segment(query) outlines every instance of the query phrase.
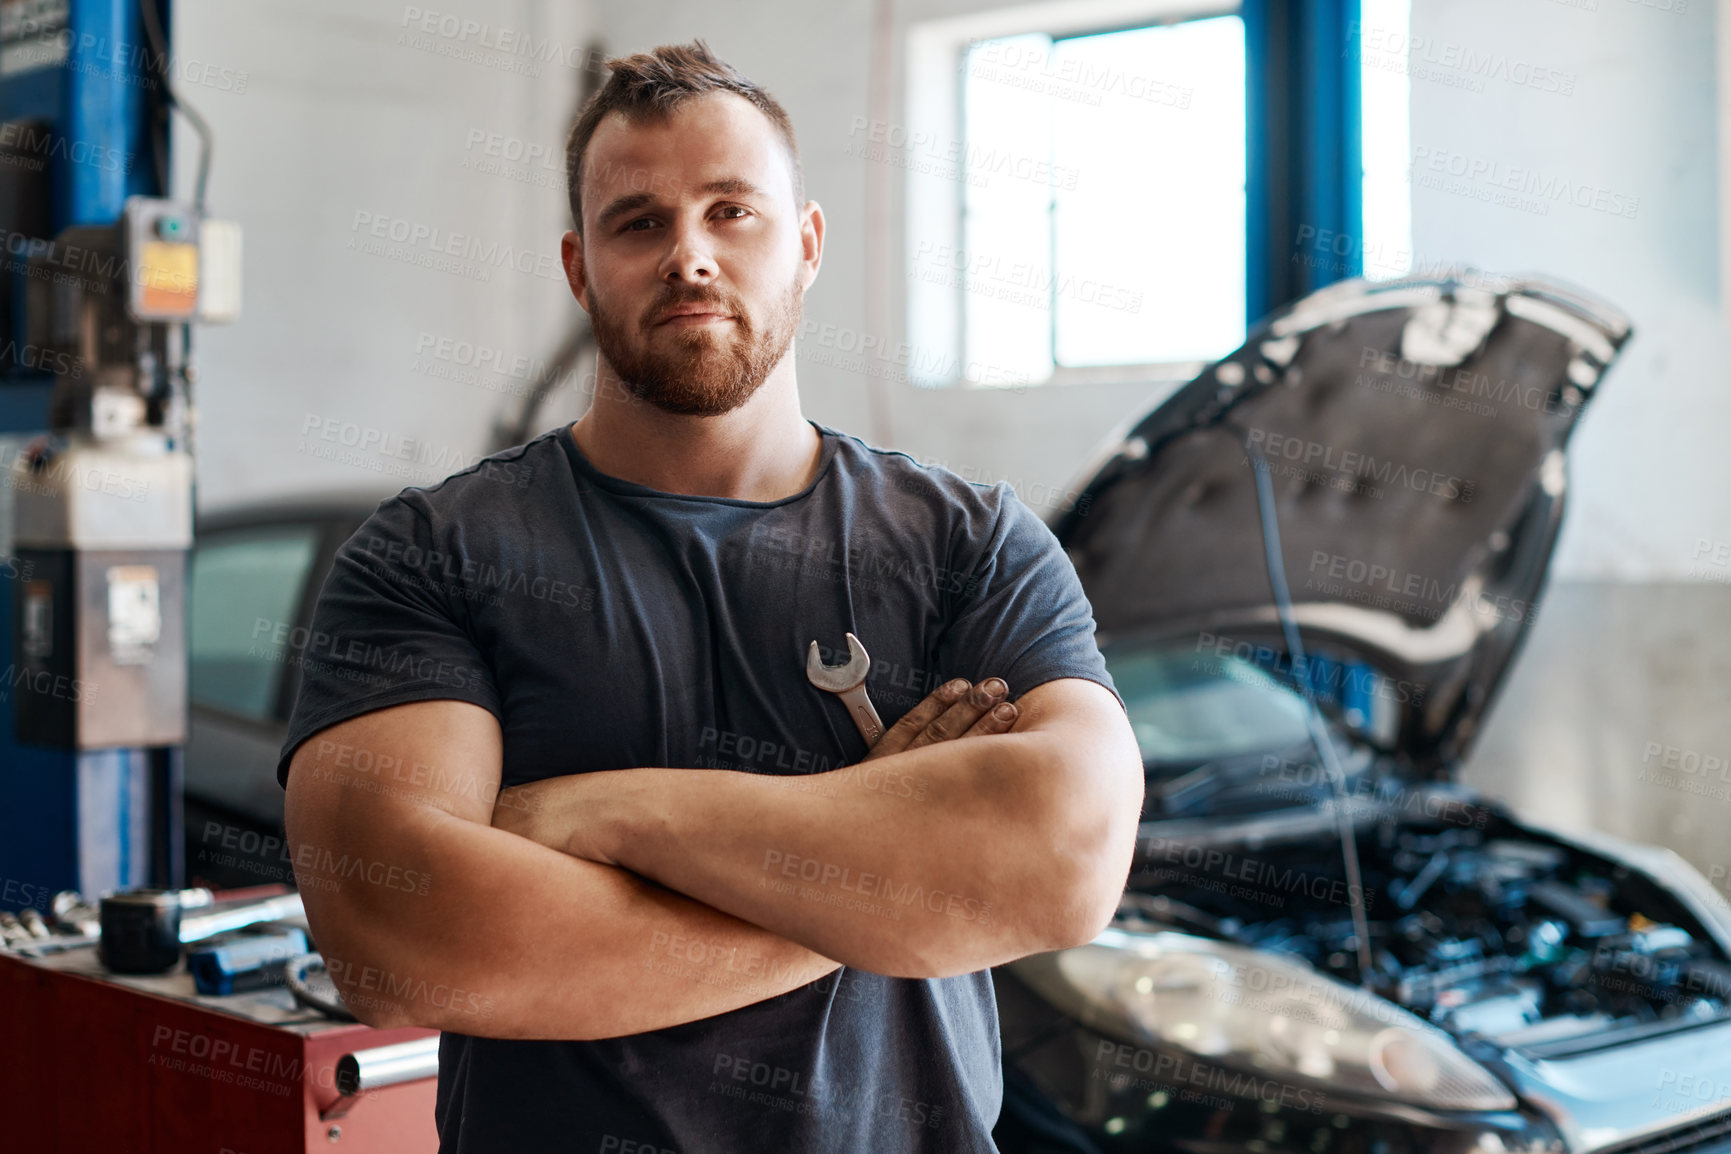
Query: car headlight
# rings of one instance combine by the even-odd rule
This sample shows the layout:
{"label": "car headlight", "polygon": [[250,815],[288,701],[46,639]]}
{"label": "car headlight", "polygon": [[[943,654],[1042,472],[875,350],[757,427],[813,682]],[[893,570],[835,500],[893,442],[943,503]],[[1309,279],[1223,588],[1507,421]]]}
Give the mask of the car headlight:
{"label": "car headlight", "polygon": [[1461,1051],[1445,1033],[1382,998],[1320,974],[1300,962],[1268,953],[1173,932],[1134,934],[1109,929],[1086,946],[1026,958],[1011,965],[1016,975],[1056,1006],[1103,1034],[1127,1041],[1158,1044],[1273,1077],[1294,1077],[1339,1091],[1397,1100],[1436,1109],[1503,1110],[1517,1106],[1507,1088]]}

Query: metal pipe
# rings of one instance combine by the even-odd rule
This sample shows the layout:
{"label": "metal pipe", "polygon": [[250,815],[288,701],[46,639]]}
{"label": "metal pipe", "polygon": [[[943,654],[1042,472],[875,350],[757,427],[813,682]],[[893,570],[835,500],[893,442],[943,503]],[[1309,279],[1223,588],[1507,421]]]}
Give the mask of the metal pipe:
{"label": "metal pipe", "polygon": [[229,909],[181,917],[179,938],[182,944],[202,940],[216,934],[266,921],[291,920],[305,920],[304,904],[298,893],[291,893]]}
{"label": "metal pipe", "polygon": [[338,1092],[345,1097],[388,1086],[437,1076],[440,1036],[436,1036],[345,1054],[338,1060],[335,1079]]}

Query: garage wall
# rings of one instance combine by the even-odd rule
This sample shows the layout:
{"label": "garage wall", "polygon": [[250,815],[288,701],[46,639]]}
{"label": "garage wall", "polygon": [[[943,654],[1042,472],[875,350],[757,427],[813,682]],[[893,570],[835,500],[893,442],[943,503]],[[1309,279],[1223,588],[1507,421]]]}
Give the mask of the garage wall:
{"label": "garage wall", "polygon": [[[906,285],[899,200],[904,169],[870,155],[869,123],[906,126],[900,58],[910,22],[957,17],[1003,6],[974,0],[930,0],[914,4],[875,5],[866,0],[845,0],[817,5],[785,0],[718,6],[684,0],[650,0],[644,3],[601,3],[598,26],[610,52],[621,54],[701,36],[721,55],[776,95],[790,113],[799,139],[809,196],[823,206],[828,224],[823,267],[804,305],[809,334],[798,345],[801,394],[808,417],[946,465],[972,480],[1008,479],[1031,505],[1044,509],[1061,504],[1063,487],[1102,437],[1130,411],[1169,390],[1170,385],[1126,384],[1019,390],[918,389],[898,379],[905,370],[882,360],[859,372],[853,350],[866,337],[893,347],[907,338],[898,285]],[[892,45],[887,108],[872,97],[872,44],[878,20],[888,20]],[[867,203],[873,191],[889,194],[881,228]],[[874,419],[873,389],[888,407],[888,436]],[[874,300],[867,289],[877,277],[889,290]],[[1078,10],[1082,5],[1053,4],[1053,10]],[[875,268],[867,253],[881,257]]]}
{"label": "garage wall", "polygon": [[[899,341],[900,221],[892,202],[886,230],[871,232],[867,188],[899,192],[901,173],[860,155],[859,118],[883,115],[868,97],[874,7],[864,0],[814,6],[783,0],[720,7],[683,0],[587,5],[534,0],[433,10],[382,0],[262,0],[236,20],[215,0],[183,0],[175,33],[183,60],[232,69],[243,89],[183,66],[182,87],[217,130],[211,208],[247,225],[246,319],[202,333],[201,465],[210,503],[316,489],[415,482],[455,455],[483,448],[485,427],[522,379],[457,363],[460,341],[493,350],[492,364],[545,358],[576,309],[557,272],[557,238],[567,222],[557,163],[590,33],[616,53],[699,35],[781,97],[796,121],[811,189],[831,223],[824,267],[806,305],[813,332],[800,346],[802,389],[813,417],[877,439],[869,390],[888,397],[888,442],[976,477],[1009,477],[1026,493],[1066,482],[1101,435],[1165,386],[1121,384],[1021,390],[923,390],[849,368],[843,347],[862,334]],[[1600,294],[1632,315],[1638,334],[1583,426],[1577,444],[1573,508],[1558,558],[1559,577],[1626,580],[1731,578],[1731,474],[1716,439],[1731,417],[1717,279],[1716,151],[1711,6],[1674,0],[1424,0],[1413,14],[1414,251],[1421,264],[1464,259],[1498,271],[1542,270]],[[908,23],[991,9],[978,0],[932,0],[895,6],[893,44],[903,44]],[[395,456],[348,465],[314,455],[355,437],[390,442]],[[1590,203],[1507,194],[1496,182],[1525,170]],[[509,50],[527,38],[562,48],[578,68]],[[880,300],[868,299],[868,251],[885,253]],[[1505,78],[1540,73],[1563,78],[1566,93]],[[187,187],[195,150],[177,133],[178,168]],[[1491,76],[1459,63],[1476,55],[1510,62]]]}
{"label": "garage wall", "polygon": [[1731,722],[1726,705],[1731,688],[1731,655],[1722,640],[1731,635],[1731,597],[1723,585],[1570,581],[1555,585],[1467,773],[1468,782],[1526,812],[1568,827],[1601,830],[1643,842],[1671,846],[1702,869],[1731,898]]}
{"label": "garage wall", "polygon": [[[1538,271],[1574,282],[1629,312],[1639,333],[1585,422],[1578,441],[1573,509],[1558,556],[1558,576],[1588,579],[1731,579],[1731,557],[1712,553],[1731,533],[1731,470],[1715,442],[1731,416],[1724,363],[1731,346],[1718,312],[1713,33],[1710,5],[1669,0],[1424,0],[1414,5],[1411,34],[1424,42],[1413,62],[1414,253],[1421,266],[1456,260],[1503,272]],[[857,117],[879,118],[867,95],[874,6],[859,0],[814,8],[789,0],[771,0],[721,9],[687,0],[601,5],[599,28],[612,52],[700,36],[779,96],[796,121],[812,196],[825,206],[830,226],[824,268],[807,301],[807,318],[843,333],[885,332],[898,341],[906,328],[893,305],[881,315],[867,295],[868,251],[889,251],[884,278],[894,287],[905,275],[893,206],[890,233],[868,236],[867,189],[882,180],[881,163],[859,157]],[[1065,483],[1090,450],[1129,410],[1166,390],[1154,385],[1080,385],[1022,391],[919,390],[890,380],[891,443],[979,477],[1008,477],[1027,493]],[[801,387],[810,415],[871,438],[870,378],[842,369],[819,331],[801,345]],[[1519,206],[1485,200],[1513,168],[1569,188],[1561,200],[1527,196]],[[910,23],[1000,8],[972,0],[930,0],[895,6],[896,44]],[[1463,183],[1448,176],[1466,160],[1490,172]],[[1463,62],[1475,57],[1505,59],[1482,70]]]}
{"label": "garage wall", "polygon": [[[1574,502],[1557,562],[1563,576],[1645,580],[1712,576],[1731,580],[1731,566],[1695,556],[1700,539],[1724,542],[1731,527],[1731,473],[1719,433],[1731,423],[1730,344],[1719,310],[1713,9],[1705,0],[1595,0],[1591,8],[1543,0],[1421,0],[1413,5],[1413,36],[1429,41],[1414,62],[1411,99],[1415,181],[1414,250],[1422,261],[1458,258],[1503,271],[1542,270],[1593,291],[1631,315],[1637,334],[1581,426],[1574,457]],[[1506,75],[1529,78],[1525,86],[1446,64],[1473,56],[1507,58]],[[1566,196],[1529,193],[1548,185]]]}
{"label": "garage wall", "polygon": [[[558,266],[558,238],[566,227],[562,143],[576,101],[590,10],[582,1],[520,0],[452,7],[377,0],[255,0],[241,13],[222,0],[178,0],[174,28],[182,96],[211,122],[217,143],[208,196],[211,213],[239,220],[245,229],[245,318],[234,326],[198,330],[200,510],[282,495],[360,491],[380,497],[448,475],[484,453],[495,412],[525,388],[532,362],[546,358],[577,309]],[[180,191],[191,190],[195,138],[179,121],[174,142]],[[196,62],[230,70],[229,88],[186,82]],[[481,346],[495,354],[477,369]],[[530,144],[551,154],[529,159]]]}
{"label": "garage wall", "polygon": [[[1465,259],[1499,271],[1541,270],[1599,294],[1631,314],[1639,333],[1587,416],[1577,440],[1572,505],[1546,610],[1470,769],[1479,786],[1562,820],[1676,845],[1707,869],[1727,855],[1715,842],[1731,804],[1655,778],[1661,761],[1731,755],[1724,647],[1731,606],[1731,470],[1718,442],[1731,421],[1726,329],[1719,318],[1712,12],[1704,0],[1418,0],[1411,31],[1426,42],[1412,84],[1415,249],[1421,264]],[[559,148],[579,73],[556,65],[531,78],[501,69],[511,56],[435,32],[401,44],[412,7],[375,0],[257,0],[242,20],[215,0],[180,0],[176,34],[182,53],[248,72],[245,93],[187,88],[219,133],[211,202],[247,225],[247,319],[202,337],[201,475],[208,506],[279,494],[364,488],[381,495],[452,472],[451,455],[483,451],[487,425],[521,380],[487,369],[466,384],[433,375],[453,363],[416,353],[427,340],[485,344],[509,359],[546,357],[575,308],[561,282],[531,272],[439,273],[354,247],[369,238],[356,213],[555,255],[566,214],[553,169],[512,162],[498,172],[477,171],[473,132]],[[901,340],[894,287],[905,274],[893,204],[885,221],[868,215],[867,189],[899,188],[900,173],[859,155],[859,118],[880,116],[869,95],[875,7],[866,0],[762,0],[725,6],[682,0],[467,3],[455,15],[574,46],[593,31],[613,54],[701,36],[787,104],[801,141],[810,191],[830,221],[823,270],[806,303],[815,334],[800,343],[800,379],[809,416],[984,479],[1009,478],[1028,499],[1062,487],[1101,436],[1166,389],[1152,384],[1081,385],[1019,391],[923,390],[849,370],[841,347],[862,335]],[[1590,190],[1586,202],[1498,203],[1492,183],[1516,167]],[[908,23],[995,8],[978,0],[930,0],[894,5],[889,42],[902,44]],[[1459,65],[1470,54],[1506,57],[1504,74],[1567,76],[1569,92],[1477,75]],[[317,455],[329,429],[370,443],[348,460]],[[544,428],[581,406],[574,391],[550,408]],[[872,388],[887,402],[888,437],[876,434]],[[1495,175],[1453,179],[1457,156]]]}
{"label": "garage wall", "polygon": [[[1428,38],[1411,82],[1415,252],[1421,261],[1463,259],[1506,271],[1541,270],[1585,287],[1629,313],[1637,333],[1580,426],[1572,459],[1572,503],[1557,556],[1556,583],[1470,767],[1470,781],[1520,808],[1561,822],[1675,847],[1728,889],[1724,828],[1731,817],[1731,770],[1713,766],[1731,753],[1725,638],[1731,612],[1731,470],[1719,442],[1731,419],[1730,344],[1720,309],[1713,7],[1693,0],[1600,0],[1578,3],[1421,0],[1413,5],[1413,36]],[[1507,75],[1545,78],[1524,86],[1449,66],[1472,55],[1507,57]],[[1570,190],[1563,198],[1532,194],[1545,184]]]}
{"label": "garage wall", "polygon": [[[1467,770],[1476,787],[1559,822],[1671,845],[1723,882],[1731,857],[1721,846],[1731,812],[1731,770],[1683,770],[1731,758],[1725,638],[1731,611],[1731,465],[1718,444],[1731,419],[1727,333],[1719,315],[1712,12],[1707,4],[1663,0],[1417,0],[1410,32],[1427,43],[1412,62],[1412,141],[1419,178],[1413,190],[1414,256],[1421,267],[1460,260],[1501,272],[1537,271],[1573,282],[1628,312],[1639,332],[1586,417],[1576,440],[1570,509],[1545,609]],[[867,97],[873,8],[860,0],[811,10],[790,0],[755,3],[724,14],[686,0],[602,5],[600,26],[612,52],[701,35],[788,105],[801,140],[810,194],[825,206],[830,226],[822,275],[807,299],[807,318],[842,331],[903,333],[893,308],[883,322],[867,297],[868,253],[888,247],[887,284],[905,276],[898,236],[867,238],[867,190],[883,175],[851,152],[857,116],[876,117]],[[1159,385],[1078,385],[1021,391],[918,390],[890,382],[892,444],[980,479],[1009,478],[1026,497],[1063,487],[1094,445],[1126,415],[1166,391]],[[810,415],[870,437],[869,380],[838,369],[822,339],[801,346],[801,389]],[[1447,179],[1459,153],[1518,185],[1512,166],[1570,185],[1564,201],[1509,205],[1486,201],[1486,178],[1464,188]],[[896,5],[897,26],[997,7],[962,0]],[[1553,91],[1500,78],[1538,74],[1561,73]],[[1505,58],[1478,77],[1461,64],[1471,55]]]}

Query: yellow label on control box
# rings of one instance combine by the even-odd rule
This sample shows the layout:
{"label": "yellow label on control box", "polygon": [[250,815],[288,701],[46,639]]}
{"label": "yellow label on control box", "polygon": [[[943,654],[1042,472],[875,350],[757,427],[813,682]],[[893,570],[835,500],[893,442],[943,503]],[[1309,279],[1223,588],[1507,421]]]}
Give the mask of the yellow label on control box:
{"label": "yellow label on control box", "polygon": [[138,283],[142,290],[139,300],[139,311],[142,318],[157,319],[164,317],[192,317],[196,312],[198,288],[198,247],[194,244],[151,240],[141,244]]}

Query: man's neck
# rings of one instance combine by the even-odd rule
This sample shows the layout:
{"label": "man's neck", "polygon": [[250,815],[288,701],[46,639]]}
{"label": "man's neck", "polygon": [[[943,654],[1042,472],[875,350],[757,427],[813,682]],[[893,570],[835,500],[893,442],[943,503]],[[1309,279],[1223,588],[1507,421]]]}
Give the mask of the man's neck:
{"label": "man's neck", "polygon": [[668,413],[636,399],[609,371],[597,384],[594,404],[568,431],[587,459],[602,473],[664,492],[765,502],[783,499],[804,490],[815,477],[821,461],[822,437],[802,415],[792,373],[777,369],[743,406],[717,417],[699,417]]}

